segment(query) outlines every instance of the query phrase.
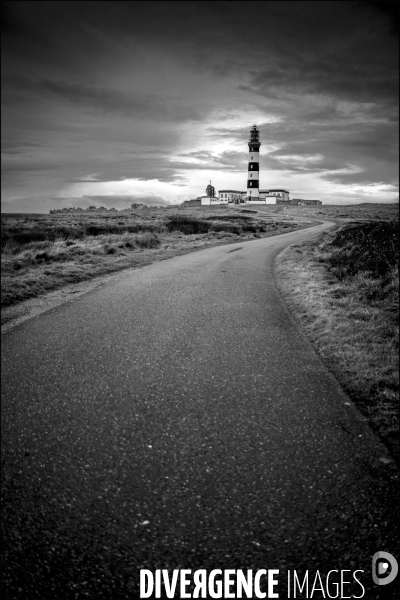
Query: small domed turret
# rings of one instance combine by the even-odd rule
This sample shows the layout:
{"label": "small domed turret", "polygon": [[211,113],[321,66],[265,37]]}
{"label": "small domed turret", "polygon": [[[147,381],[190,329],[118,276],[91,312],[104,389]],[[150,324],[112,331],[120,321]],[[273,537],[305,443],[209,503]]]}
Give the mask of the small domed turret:
{"label": "small domed turret", "polygon": [[206,189],[206,193],[208,197],[215,197],[215,189],[211,184],[211,180],[210,183],[207,187]]}

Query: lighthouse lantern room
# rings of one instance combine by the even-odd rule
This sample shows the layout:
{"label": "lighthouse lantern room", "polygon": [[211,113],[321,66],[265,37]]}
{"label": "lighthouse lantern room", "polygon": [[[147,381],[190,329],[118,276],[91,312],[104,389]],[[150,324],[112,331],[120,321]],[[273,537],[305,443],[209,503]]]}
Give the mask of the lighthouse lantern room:
{"label": "lighthouse lantern room", "polygon": [[248,175],[247,182],[247,192],[246,203],[256,204],[260,203],[259,194],[259,148],[261,147],[259,130],[255,124],[250,131],[250,141],[248,142],[249,150]]}

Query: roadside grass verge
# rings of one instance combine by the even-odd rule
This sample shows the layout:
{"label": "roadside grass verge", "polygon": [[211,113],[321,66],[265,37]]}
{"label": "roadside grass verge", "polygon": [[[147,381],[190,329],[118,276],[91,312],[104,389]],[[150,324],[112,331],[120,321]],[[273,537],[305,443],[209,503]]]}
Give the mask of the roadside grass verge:
{"label": "roadside grass verge", "polygon": [[313,343],[322,360],[339,381],[346,392],[367,419],[372,428],[387,446],[395,459],[399,459],[398,421],[399,397],[398,357],[399,339],[398,308],[399,297],[398,252],[398,221],[381,222],[345,225],[328,231],[316,240],[292,246],[278,256],[276,264],[277,284],[293,316],[305,334]]}
{"label": "roadside grass verge", "polygon": [[138,250],[148,250],[156,248],[162,243],[158,235],[150,232],[139,234],[88,236],[84,239],[72,240],[59,239],[55,241],[30,242],[21,246],[14,241],[8,241],[2,249],[2,305],[7,306],[57,288],[63,285],[85,280],[135,264],[132,259]]}
{"label": "roadside grass verge", "polygon": [[74,214],[57,215],[13,216],[2,215],[1,265],[2,269],[2,307],[6,307],[72,283],[76,283],[126,268],[143,266],[152,262],[201,247],[271,235],[307,226],[312,223],[296,222],[288,223],[279,219],[266,220],[256,214],[251,218],[224,210],[212,211],[166,215],[156,213],[147,217],[141,217],[129,212],[116,215],[100,214],[96,215]]}

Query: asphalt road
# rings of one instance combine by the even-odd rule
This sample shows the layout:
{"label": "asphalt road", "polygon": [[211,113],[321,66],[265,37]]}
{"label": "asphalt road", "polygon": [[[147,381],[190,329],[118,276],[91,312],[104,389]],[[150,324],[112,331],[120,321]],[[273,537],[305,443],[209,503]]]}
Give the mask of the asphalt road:
{"label": "asphalt road", "polygon": [[[371,586],[371,556],[378,551],[398,552],[398,537],[393,509],[397,487],[396,473],[383,448],[291,320],[275,288],[272,268],[274,256],[289,243],[308,238],[330,225],[324,224],[309,230],[208,249],[156,263],[128,273],[111,283],[23,323],[2,335],[2,379],[3,597],[48,600],[138,598],[139,569],[279,569],[327,573],[330,569],[366,570],[360,576],[368,598],[395,598],[394,586]],[[361,587],[345,588],[360,596]],[[288,597],[282,584],[280,598]]]}

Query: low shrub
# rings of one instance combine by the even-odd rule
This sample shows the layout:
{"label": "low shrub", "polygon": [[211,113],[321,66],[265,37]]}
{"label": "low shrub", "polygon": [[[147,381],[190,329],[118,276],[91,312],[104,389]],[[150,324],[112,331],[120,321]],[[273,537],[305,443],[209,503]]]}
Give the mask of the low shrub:
{"label": "low shrub", "polygon": [[212,224],[210,230],[216,232],[223,232],[237,234],[237,235],[241,233],[241,227],[238,225],[233,223],[225,222],[218,222]]}
{"label": "low shrub", "polygon": [[[222,215],[218,216],[216,215],[212,215],[204,218],[207,220],[214,220],[212,221],[219,220],[225,221],[232,220],[252,220],[253,218],[249,216],[245,216],[240,214],[235,214],[229,215]],[[255,211],[251,211],[249,212],[253,212]],[[243,212],[245,211],[240,211]]]}
{"label": "low shrub", "polygon": [[398,228],[398,221],[390,221],[370,222],[353,225],[347,225],[340,229],[324,250],[329,252],[325,258],[328,267],[339,280],[349,276],[353,276],[360,272],[368,271],[373,278],[390,279],[392,270],[398,263],[399,257]]}
{"label": "low shrub", "polygon": [[243,232],[248,232],[255,233],[258,231],[258,227],[252,224],[246,224],[246,223],[242,225],[242,228]]}
{"label": "low shrub", "polygon": [[[159,237],[153,233],[148,232],[135,236],[134,242],[138,247],[145,248],[155,248],[161,243]],[[133,243],[128,241],[126,244]]]}
{"label": "low shrub", "polygon": [[205,220],[200,220],[193,217],[189,217],[177,215],[173,215],[167,219],[165,224],[166,228],[169,232],[175,231],[179,231],[185,235],[198,234],[208,233],[213,225]]}
{"label": "low shrub", "polygon": [[397,233],[398,221],[381,222],[370,222],[346,225],[332,235],[328,233],[318,245],[315,250],[315,258],[326,267],[337,280],[347,284],[356,285],[359,296],[366,302],[374,306],[387,301],[398,306],[398,238]]}
{"label": "low shrub", "polygon": [[49,254],[45,251],[41,252],[38,252],[35,257],[37,261],[49,261],[50,259],[50,258]]}

